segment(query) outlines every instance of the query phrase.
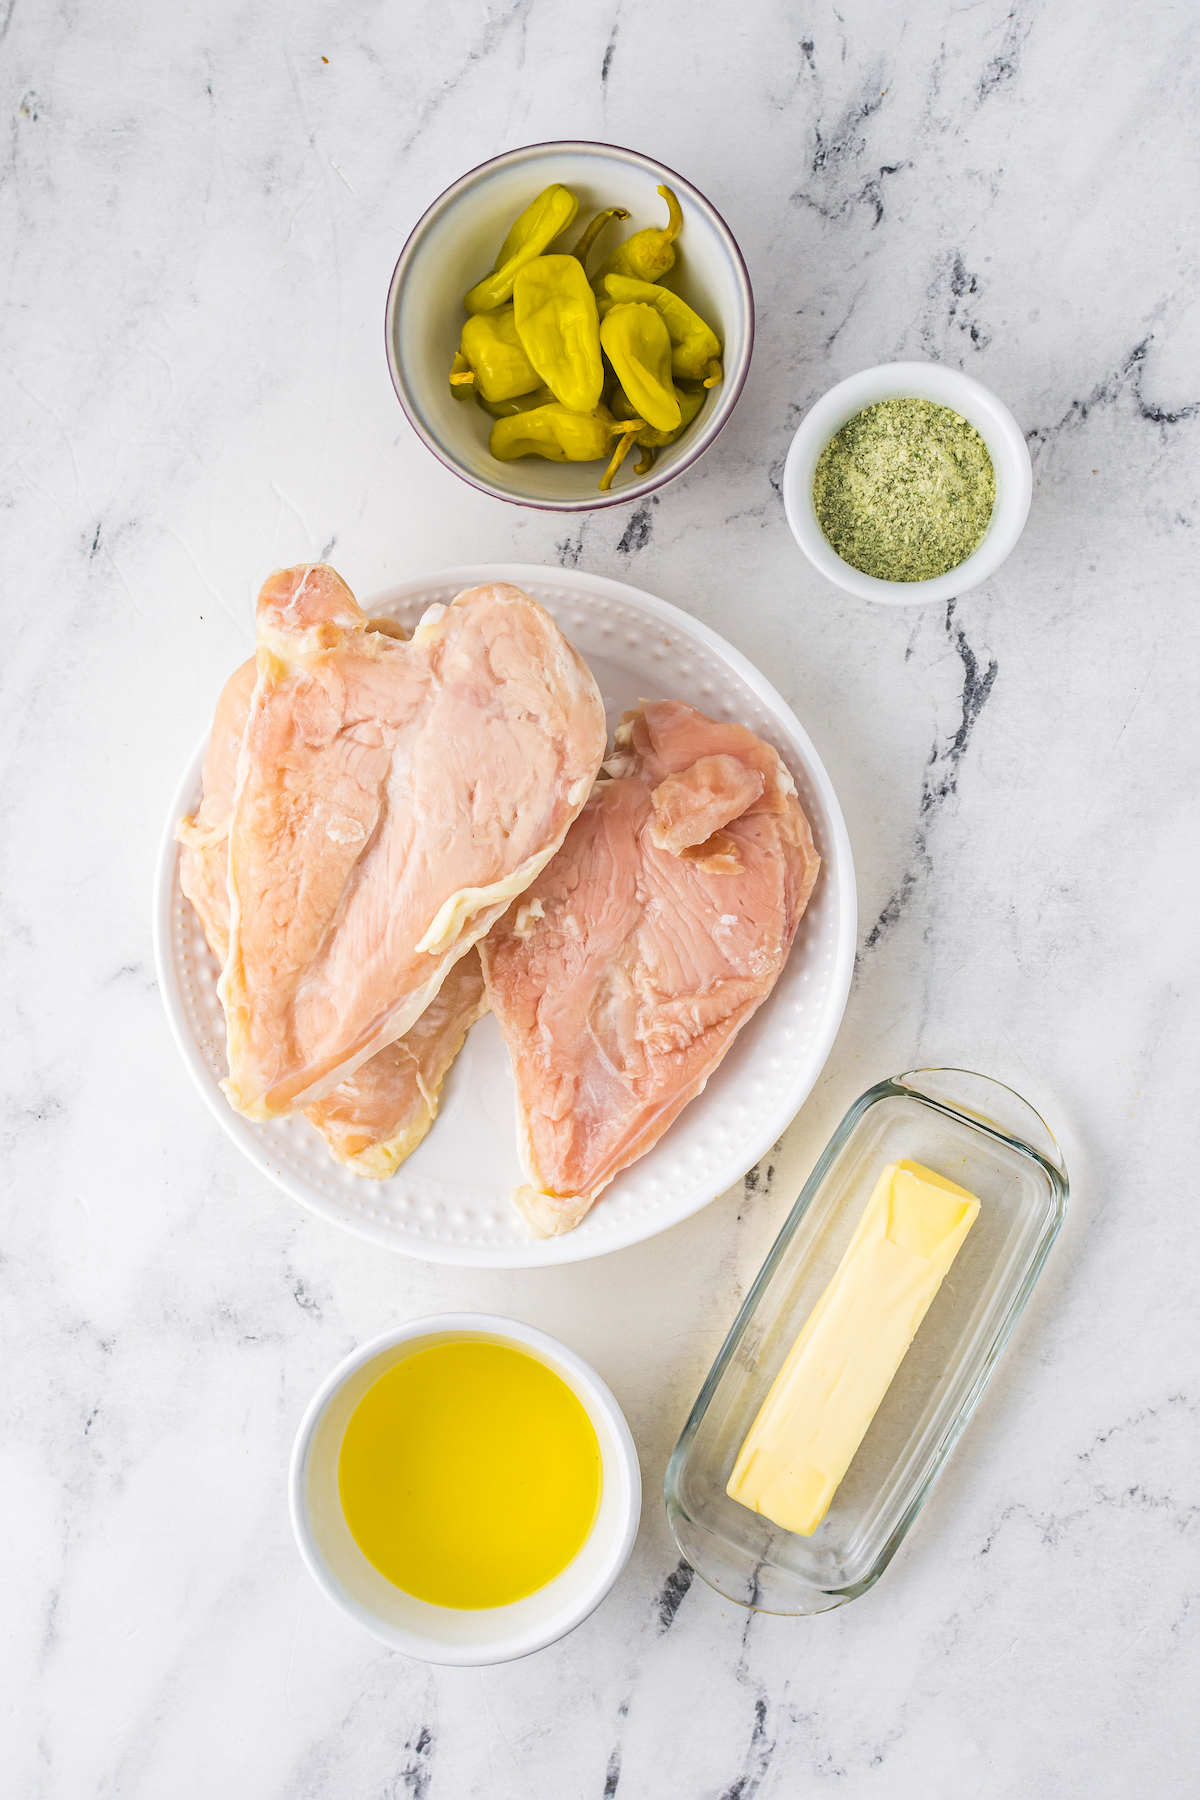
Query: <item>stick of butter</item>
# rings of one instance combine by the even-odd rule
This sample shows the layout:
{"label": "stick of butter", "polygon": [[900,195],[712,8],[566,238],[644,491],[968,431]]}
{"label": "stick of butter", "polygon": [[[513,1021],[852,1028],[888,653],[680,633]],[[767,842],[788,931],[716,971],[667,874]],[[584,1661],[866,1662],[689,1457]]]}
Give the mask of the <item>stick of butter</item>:
{"label": "stick of butter", "polygon": [[730,1497],[790,1531],[809,1537],[819,1525],[929,1307],[979,1211],[979,1200],[943,1177],[913,1162],[902,1161],[885,1167],[841,1263],[784,1362],[742,1446],[726,1490]]}

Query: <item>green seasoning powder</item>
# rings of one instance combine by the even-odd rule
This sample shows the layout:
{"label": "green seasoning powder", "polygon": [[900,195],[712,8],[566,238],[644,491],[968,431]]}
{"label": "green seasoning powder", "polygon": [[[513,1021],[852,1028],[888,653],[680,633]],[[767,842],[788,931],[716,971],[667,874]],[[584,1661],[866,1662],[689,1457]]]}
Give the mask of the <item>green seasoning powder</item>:
{"label": "green seasoning powder", "polygon": [[814,476],[813,501],[822,532],[836,553],[854,568],[882,580],[912,582],[935,578],[957,567],[978,547],[988,527],[995,496],[995,476],[988,450],[975,428],[953,410],[920,398],[895,398],[870,406],[848,421],[824,449]]}

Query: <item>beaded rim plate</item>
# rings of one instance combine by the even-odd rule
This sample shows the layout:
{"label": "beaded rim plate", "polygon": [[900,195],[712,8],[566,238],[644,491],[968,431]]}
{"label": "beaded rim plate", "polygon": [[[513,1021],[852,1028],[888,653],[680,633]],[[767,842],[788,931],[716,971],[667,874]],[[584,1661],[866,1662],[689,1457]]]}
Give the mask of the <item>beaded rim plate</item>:
{"label": "beaded rim plate", "polygon": [[857,916],[852,858],[843,816],[825,769],[795,716],[761,674],[717,634],[661,599],[605,577],[532,565],[492,564],[449,569],[390,587],[362,602],[370,616],[391,616],[411,630],[426,607],[486,581],[514,582],[544,605],[591,666],[601,689],[610,726],[641,698],[681,698],[714,715],[745,723],[775,747],[792,771],[824,865],[777,988],[742,1032],[707,1085],[650,1153],[615,1181],[573,1233],[546,1240],[532,1240],[508,1193],[522,1177],[517,1156],[511,1073],[495,1019],[487,1015],[473,1029],[443,1088],[438,1118],[425,1141],[388,1182],[355,1177],[333,1160],[319,1134],[300,1116],[255,1126],[231,1110],[218,1086],[225,1070],[223,1018],[216,993],[218,968],[179,884],[175,822],[199,803],[205,738],[180,781],[165,827],[156,876],[154,930],[157,971],[169,1022],[185,1063],[221,1126],[263,1174],[317,1215],[377,1245],[432,1261],[474,1267],[535,1267],[585,1260],[644,1240],[696,1213],[739,1179],[781,1135],[815,1084],[840,1026],[853,969]]}

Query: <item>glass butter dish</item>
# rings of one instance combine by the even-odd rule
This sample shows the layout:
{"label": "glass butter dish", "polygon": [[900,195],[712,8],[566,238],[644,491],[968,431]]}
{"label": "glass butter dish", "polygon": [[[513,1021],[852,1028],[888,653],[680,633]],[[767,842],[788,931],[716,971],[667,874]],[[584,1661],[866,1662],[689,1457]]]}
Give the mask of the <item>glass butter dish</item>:
{"label": "glass butter dish", "polygon": [[[669,1520],[683,1557],[722,1595],[751,1609],[789,1615],[817,1614],[855,1599],[876,1583],[906,1535],[977,1405],[1062,1223],[1069,1186],[1055,1139],[1037,1113],[1010,1088],[968,1071],[925,1068],[882,1082],[857,1100],[834,1133],[773,1246],[704,1384],[667,1468],[665,1492]],[[736,1458],[780,1367],[839,1265],[884,1166],[904,1160],[922,1164],[978,1197],[982,1207],[882,1401],[822,1521],[811,1537],[796,1536],[727,1496],[726,1489]]]}

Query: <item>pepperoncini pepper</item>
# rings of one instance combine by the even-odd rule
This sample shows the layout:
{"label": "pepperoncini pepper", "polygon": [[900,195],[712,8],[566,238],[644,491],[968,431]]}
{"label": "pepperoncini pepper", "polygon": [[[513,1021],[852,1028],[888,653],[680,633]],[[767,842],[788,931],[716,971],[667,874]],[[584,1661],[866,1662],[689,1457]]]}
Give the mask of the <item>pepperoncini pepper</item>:
{"label": "pepperoncini pepper", "polygon": [[472,388],[487,401],[507,400],[534,390],[542,385],[540,377],[526,356],[516,330],[514,307],[509,305],[490,313],[473,315],[462,329],[460,350],[455,358],[449,380],[454,389]]}
{"label": "pepperoncini pepper", "polygon": [[600,325],[600,341],[632,406],[655,430],[672,431],[681,424],[682,412],[671,379],[671,343],[666,325],[654,307],[639,303],[613,304]]}
{"label": "pepperoncini pepper", "polygon": [[[634,436],[634,441],[645,453],[636,466],[636,473],[645,475],[653,465],[656,450],[676,440],[699,412],[705,400],[707,391],[703,384],[676,388],[675,392],[680,408],[681,420],[678,426],[670,430],[659,430],[647,425]],[[616,418],[622,421],[631,420],[635,415],[635,409],[624,391],[618,388],[612,399],[611,408]]]}
{"label": "pepperoncini pepper", "polygon": [[610,219],[624,220],[630,216],[626,208],[614,207],[605,210],[596,215],[589,224],[576,244],[571,254],[586,268],[587,259],[599,235]]}
{"label": "pepperoncini pepper", "polygon": [[582,414],[592,414],[600,402],[604,378],[597,303],[581,263],[574,256],[552,255],[534,259],[518,270],[513,289],[516,331],[530,364],[563,406]]}
{"label": "pepperoncini pepper", "polygon": [[577,412],[557,402],[497,420],[489,439],[490,452],[500,460],[513,460],[531,454],[555,461],[596,461],[608,455],[616,442],[616,452],[599,485],[606,492],[631,442],[646,422],[639,418],[617,421],[605,406],[598,406],[590,413]]}
{"label": "pepperoncini pepper", "polygon": [[671,366],[673,376],[703,381],[707,388],[722,380],[720,360],[722,346],[716,335],[701,317],[677,295],[659,285],[618,275],[608,275],[604,279],[598,301],[602,319],[614,304],[641,303],[653,306],[664,320],[671,342]]}
{"label": "pepperoncini pepper", "polygon": [[476,390],[476,399],[480,407],[496,419],[512,417],[519,413],[554,402],[554,397],[550,389],[544,386],[540,386],[528,393],[500,401],[490,401]]}
{"label": "pepperoncini pepper", "polygon": [[683,216],[678,200],[669,188],[660,185],[656,191],[668,202],[668,225],[664,228],[647,227],[635,233],[615,250],[600,268],[593,282],[599,292],[605,276],[615,274],[649,282],[657,282],[671,269],[675,261],[674,241],[683,227]]}
{"label": "pepperoncini pepper", "polygon": [[464,304],[469,314],[492,311],[512,298],[515,276],[521,268],[542,254],[551,242],[572,223],[578,210],[578,201],[570,190],[560,184],[555,184],[542,192],[518,218],[508,232],[491,271],[465,294]]}
{"label": "pepperoncini pepper", "polygon": [[[700,410],[708,394],[702,385],[676,388],[675,393],[681,416],[679,425],[669,430],[659,430],[647,424],[636,434],[635,443],[646,448],[658,448],[675,441]],[[636,416],[636,409],[623,389],[617,389],[611,404],[611,409],[617,420],[628,421]]]}

